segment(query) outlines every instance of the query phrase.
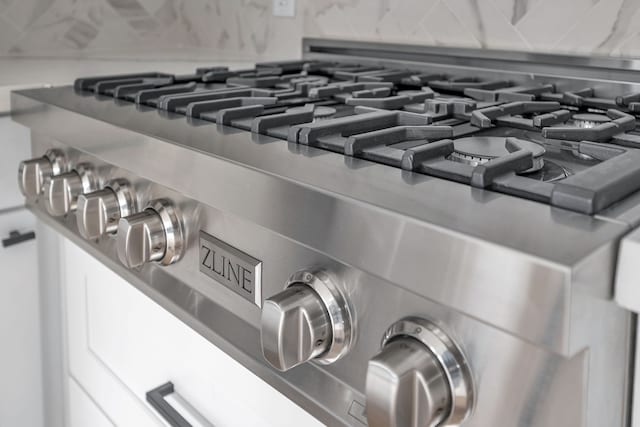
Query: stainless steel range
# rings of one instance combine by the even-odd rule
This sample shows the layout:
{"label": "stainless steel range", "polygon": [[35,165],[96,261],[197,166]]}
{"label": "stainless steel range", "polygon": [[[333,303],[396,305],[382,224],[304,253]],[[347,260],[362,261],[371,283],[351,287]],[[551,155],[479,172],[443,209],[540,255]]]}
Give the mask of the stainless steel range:
{"label": "stainless steel range", "polygon": [[412,426],[624,426],[631,425],[637,312],[640,306],[636,255],[640,250],[640,174],[640,135],[635,118],[640,112],[640,75],[631,61],[307,39],[302,60],[256,64],[254,69],[201,68],[190,75],[144,74],[79,78],[73,86],[14,92],[12,99],[13,119],[31,128],[33,158],[19,165],[20,184],[31,210],[327,425]]}

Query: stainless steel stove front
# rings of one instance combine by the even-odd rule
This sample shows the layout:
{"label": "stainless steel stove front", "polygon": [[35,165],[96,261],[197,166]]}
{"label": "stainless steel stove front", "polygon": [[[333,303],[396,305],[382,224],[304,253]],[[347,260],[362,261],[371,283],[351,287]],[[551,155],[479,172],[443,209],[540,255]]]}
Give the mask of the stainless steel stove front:
{"label": "stainless steel stove front", "polygon": [[[414,290],[407,289],[296,240],[214,205],[200,203],[175,190],[147,179],[129,171],[34,132],[33,153],[43,153],[52,146],[64,151],[72,164],[90,163],[106,177],[126,179],[136,190],[138,206],[160,197],[171,201],[180,211],[185,234],[185,251],[180,261],[166,267],[154,262],[127,270],[117,258],[117,239],[110,237],[86,241],[79,234],[75,214],[54,218],[47,213],[41,198],[28,203],[31,210],[246,366],[328,425],[366,425],[368,361],[381,351],[381,342],[389,326],[410,315],[434,322],[464,353],[476,393],[465,426],[508,425],[539,426],[626,425],[632,317],[613,303],[594,296],[584,279],[589,279],[590,262],[570,266],[549,262],[536,262],[511,251],[500,251],[502,256],[494,257],[496,248],[475,243],[434,246],[434,239],[409,239],[409,235],[420,230],[414,222],[394,215],[394,222],[386,222],[364,205],[358,230],[347,237],[355,242],[340,241],[343,234],[315,228],[328,245],[353,245],[354,254],[365,255],[365,247],[375,241],[384,256],[393,257],[396,263],[420,263],[438,274],[414,276]],[[282,291],[293,273],[302,269],[319,269],[337,277],[351,308],[357,336],[347,354],[332,364],[307,363],[281,373],[266,363],[260,346],[261,308],[200,272],[199,232],[203,231],[261,261],[263,268],[263,297],[269,299]],[[290,198],[306,197],[304,187],[291,187],[292,193],[282,193],[284,187],[275,186],[262,190],[284,203],[265,203],[257,215],[276,220],[290,210]],[[335,220],[336,227],[344,223],[347,208],[336,201],[328,212],[323,201],[306,198],[314,207]],[[431,285],[448,282],[447,301],[437,302],[427,296]],[[252,184],[251,171],[234,165],[245,183]],[[592,261],[603,267],[608,251],[602,248]],[[228,192],[224,199],[242,200],[237,193]],[[568,297],[569,287],[586,287]],[[492,310],[473,312],[473,308],[488,305]],[[448,264],[433,253],[445,252]],[[304,219],[306,209],[295,214]],[[381,227],[386,227],[385,235],[379,235]],[[386,235],[397,238],[379,240]],[[399,393],[390,388],[386,393]]]}
{"label": "stainless steel stove front", "polygon": [[[62,191],[28,199],[29,209],[277,389],[328,425],[401,425],[528,426],[627,426],[630,422],[635,316],[612,300],[618,242],[638,221],[638,195],[593,217],[512,196],[482,190],[248,132],[148,110],[76,95],[70,87],[13,93],[13,119],[31,128],[33,157],[43,156],[52,149],[64,154]],[[78,191],[78,165],[92,172],[91,186]],[[127,184],[129,199],[113,200],[115,182]],[[54,178],[44,176],[20,181],[50,187]],[[63,216],[52,216],[46,206],[61,202]],[[92,226],[83,216],[101,215]],[[408,422],[407,411],[419,417]]]}

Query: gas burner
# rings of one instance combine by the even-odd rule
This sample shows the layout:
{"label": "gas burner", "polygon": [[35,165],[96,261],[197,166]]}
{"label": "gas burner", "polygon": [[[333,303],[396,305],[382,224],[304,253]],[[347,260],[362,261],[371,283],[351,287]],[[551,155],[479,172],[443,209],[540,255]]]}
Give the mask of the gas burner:
{"label": "gas burner", "polygon": [[594,128],[599,125],[603,123],[609,122],[612,120],[607,116],[602,114],[588,113],[578,113],[573,115],[571,121],[576,127],[581,128],[588,128],[586,129]]}
{"label": "gas burner", "polygon": [[324,106],[317,106],[314,110],[314,118],[319,119],[327,119],[332,117],[337,113],[337,109],[332,107]]}
{"label": "gas burner", "polygon": [[556,102],[524,101],[518,101],[505,104],[491,106],[473,111],[470,120],[471,124],[480,128],[490,128],[496,125],[533,130],[545,125],[565,122],[570,114],[565,110],[560,110],[560,104]]}
{"label": "gas burner", "polygon": [[554,182],[559,181],[568,177],[572,175],[572,172],[568,169],[553,161],[546,159],[542,168],[536,171],[528,172],[524,174],[529,178],[540,181],[545,182]]}
{"label": "gas burner", "polygon": [[573,141],[583,141],[606,142],[629,146],[637,145],[640,141],[637,137],[626,133],[634,130],[636,126],[636,121],[634,116],[628,114],[618,110],[612,109],[606,111],[606,115],[586,113],[584,114],[574,114],[570,120],[565,125],[544,127],[542,130],[542,136],[546,138],[555,139],[561,139]]}
{"label": "gas burner", "polygon": [[482,165],[494,159],[500,158],[517,151],[524,150],[531,152],[533,159],[533,167],[522,173],[525,174],[541,170],[544,165],[543,155],[545,154],[545,150],[542,146],[532,142],[520,139],[489,136],[475,136],[454,140],[454,152],[450,154],[449,159],[455,161],[473,166]]}
{"label": "gas burner", "polygon": [[[88,92],[157,109],[165,117],[178,118],[180,113],[192,119],[209,122],[415,172],[515,195],[590,214],[621,198],[610,191],[614,184],[626,194],[640,190],[640,126],[636,132],[636,117],[629,112],[640,112],[640,90],[615,98],[606,89],[579,88],[584,82],[532,78],[496,79],[508,78],[511,74],[483,72],[463,78],[458,67],[449,67],[454,74],[440,74],[446,67],[411,69],[409,63],[391,69],[381,65],[295,60],[256,64],[255,68],[235,70],[215,66],[199,69],[192,74],[176,75],[153,72],[77,79],[76,90],[80,93]],[[634,174],[625,173],[631,167]]]}
{"label": "gas burner", "polygon": [[562,92],[550,92],[539,94],[539,100],[556,101],[561,103],[565,106],[570,106],[574,108],[586,108],[604,111],[612,108],[619,109],[622,107],[616,103],[616,99],[612,99],[607,97],[602,97],[596,96],[596,89],[587,87],[579,90]]}

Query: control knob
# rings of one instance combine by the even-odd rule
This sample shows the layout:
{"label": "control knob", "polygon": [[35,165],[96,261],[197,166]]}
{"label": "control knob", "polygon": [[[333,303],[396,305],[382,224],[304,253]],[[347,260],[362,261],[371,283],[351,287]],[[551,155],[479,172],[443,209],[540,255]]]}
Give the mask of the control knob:
{"label": "control knob", "polygon": [[81,194],[94,191],[97,186],[97,179],[93,169],[89,164],[79,164],[76,169],[66,173],[49,177],[45,180],[44,189],[46,201],[45,207],[51,216],[61,216],[76,210],[78,197]]}
{"label": "control knob", "polygon": [[85,194],[81,194],[78,198],[76,216],[78,229],[81,235],[86,239],[96,239],[105,234],[113,234],[117,231],[119,219],[130,215],[135,212],[135,198],[134,191],[130,184],[124,179],[120,179],[109,182],[104,189]]}
{"label": "control knob", "polygon": [[266,300],[262,306],[261,327],[261,337],[263,354],[266,360],[275,368],[281,371],[285,371],[313,359],[322,364],[332,363],[344,356],[350,348],[355,335],[352,313],[340,288],[328,273],[321,271],[299,271],[290,278],[284,291]]}
{"label": "control knob", "polygon": [[430,427],[459,425],[469,417],[474,403],[474,390],[470,368],[463,353],[441,329],[431,322],[421,318],[409,317],[397,322],[389,328],[383,339],[382,349],[368,364],[366,383],[366,413],[369,427]]}
{"label": "control knob", "polygon": [[62,152],[55,150],[49,150],[41,157],[20,162],[18,175],[20,191],[27,197],[32,198],[38,196],[43,192],[44,184],[46,179],[52,176],[61,174],[65,170],[66,164],[66,160]]}
{"label": "control knob", "polygon": [[176,209],[168,200],[160,199],[151,203],[141,212],[120,218],[117,230],[117,250],[119,258],[123,264],[129,268],[139,267],[148,262],[157,262],[163,265],[169,265],[179,260],[184,250],[184,232]]}

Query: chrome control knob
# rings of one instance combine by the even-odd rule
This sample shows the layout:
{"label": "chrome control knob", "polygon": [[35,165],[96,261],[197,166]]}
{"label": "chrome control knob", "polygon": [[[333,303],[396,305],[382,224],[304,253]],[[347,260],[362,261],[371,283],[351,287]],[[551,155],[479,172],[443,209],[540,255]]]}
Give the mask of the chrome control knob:
{"label": "chrome control knob", "polygon": [[341,290],[327,272],[317,271],[313,272],[301,271],[291,277],[284,291],[266,300],[262,306],[261,329],[261,337],[263,354],[266,360],[275,368],[281,371],[285,371],[313,359],[324,364],[333,363],[347,353],[351,346],[354,335],[354,324],[351,311]]}
{"label": "chrome control knob", "polygon": [[141,212],[120,218],[117,230],[117,248],[118,256],[122,263],[129,268],[139,267],[148,262],[157,262],[163,265],[168,265],[180,260],[184,247],[184,235],[182,225],[175,207],[167,200],[161,199],[153,202]]}
{"label": "chrome control knob", "polygon": [[45,206],[50,215],[55,216],[62,216],[77,209],[77,197],[81,194],[94,191],[97,186],[97,179],[91,166],[87,164],[79,164],[74,171],[46,178],[44,186],[45,202]]}
{"label": "chrome control knob", "polygon": [[369,427],[427,427],[459,425],[469,417],[474,403],[474,389],[470,369],[462,352],[448,336],[434,324],[422,318],[408,317],[394,324],[387,332],[383,340],[382,350],[369,362],[366,381],[366,413]]}
{"label": "chrome control knob", "polygon": [[43,157],[27,160],[20,162],[18,176],[20,189],[25,197],[32,198],[38,196],[43,192],[45,180],[52,176],[61,174],[64,170],[66,165],[66,160],[62,152],[55,150],[49,150]]}
{"label": "chrome control knob", "polygon": [[117,231],[119,219],[130,215],[136,211],[135,206],[135,198],[133,189],[126,180],[114,180],[107,184],[104,189],[86,194],[82,194],[78,197],[76,217],[78,229],[81,235],[86,239],[96,239],[105,234],[113,234]]}

